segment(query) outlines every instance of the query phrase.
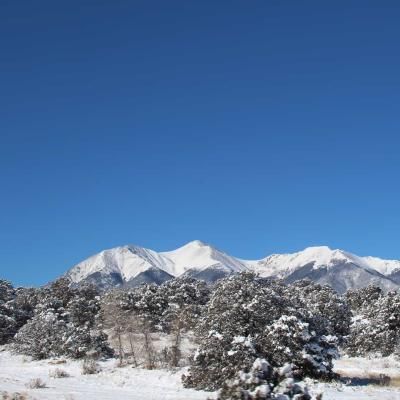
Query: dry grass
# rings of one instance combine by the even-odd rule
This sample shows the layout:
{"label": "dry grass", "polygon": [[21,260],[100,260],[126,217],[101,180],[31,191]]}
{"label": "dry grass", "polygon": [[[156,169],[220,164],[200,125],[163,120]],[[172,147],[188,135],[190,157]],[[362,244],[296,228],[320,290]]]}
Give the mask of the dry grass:
{"label": "dry grass", "polygon": [[66,378],[70,376],[68,372],[62,369],[58,368],[55,369],[50,371],[49,372],[49,377],[54,378]]}
{"label": "dry grass", "polygon": [[53,365],[55,365],[66,364],[66,360],[52,360],[48,362],[48,364]]}
{"label": "dry grass", "polygon": [[382,374],[378,374],[380,375],[376,378],[379,386],[390,386],[391,384],[391,379],[388,375]]}
{"label": "dry grass", "polygon": [[27,394],[23,393],[15,392],[16,393],[2,392],[0,394],[2,400],[29,400],[30,398]]}
{"label": "dry grass", "polygon": [[42,389],[47,387],[45,382],[43,381],[39,378],[35,378],[31,380],[30,381],[26,386],[30,389]]}
{"label": "dry grass", "polygon": [[398,377],[392,377],[390,382],[390,386],[395,387],[400,387],[400,376],[396,376]]}
{"label": "dry grass", "polygon": [[371,356],[366,363],[365,358],[353,358],[343,359],[336,365],[335,372],[339,374],[345,382],[349,382],[350,385],[368,385],[392,387],[400,387],[400,363],[398,359],[394,357],[373,357]]}
{"label": "dry grass", "polygon": [[100,366],[95,360],[91,359],[85,359],[82,364],[82,374],[84,375],[98,374],[101,370]]}

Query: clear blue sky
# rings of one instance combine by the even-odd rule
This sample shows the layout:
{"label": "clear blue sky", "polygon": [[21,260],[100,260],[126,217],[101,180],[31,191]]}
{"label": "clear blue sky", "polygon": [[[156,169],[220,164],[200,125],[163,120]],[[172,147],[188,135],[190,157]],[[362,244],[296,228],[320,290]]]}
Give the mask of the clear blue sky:
{"label": "clear blue sky", "polygon": [[105,248],[132,243],[159,250],[169,250],[198,238],[242,258],[261,258],[273,252],[293,252],[308,246],[323,244],[365,255],[400,259],[399,233],[400,223],[400,5],[398,1],[280,1],[276,0],[182,1],[93,1],[27,1],[4,0],[0,2],[0,275],[19,284],[44,284],[86,257]]}

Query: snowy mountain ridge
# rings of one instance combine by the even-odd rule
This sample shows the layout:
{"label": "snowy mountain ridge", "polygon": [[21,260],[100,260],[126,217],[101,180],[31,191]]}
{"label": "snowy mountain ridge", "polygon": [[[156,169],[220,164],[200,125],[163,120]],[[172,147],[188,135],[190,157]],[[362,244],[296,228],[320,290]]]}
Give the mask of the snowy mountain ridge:
{"label": "snowy mountain ridge", "polygon": [[[338,249],[333,250],[326,246],[318,246],[314,247],[308,247],[302,251],[290,254],[273,254],[261,260],[255,261],[247,261],[256,271],[263,275],[284,277],[298,268],[308,264],[313,263],[313,270],[325,267],[329,269],[341,262],[353,263],[361,266],[366,269],[373,270],[383,273],[376,268],[374,268],[373,264],[368,262],[367,257],[360,257]],[[390,260],[385,260],[375,259],[389,263],[390,263]],[[377,261],[374,265],[378,265]]]}
{"label": "snowy mountain ridge", "polygon": [[400,260],[385,260],[374,257],[361,257],[339,249],[333,250],[326,246],[308,247],[302,251],[290,254],[273,254],[260,260],[244,260],[229,255],[204,242],[195,240],[175,250],[164,252],[160,252],[133,245],[123,246],[105,250],[81,262],[68,271],[66,276],[76,283],[87,281],[105,288],[116,286],[135,286],[141,283],[161,283],[166,280],[183,275],[188,275],[209,281],[214,281],[229,274],[247,270],[254,271],[262,277],[277,277],[291,282],[300,279],[307,278],[323,284],[329,284],[340,292],[353,288],[362,287],[372,283],[380,286],[386,290],[396,289],[400,283]]}

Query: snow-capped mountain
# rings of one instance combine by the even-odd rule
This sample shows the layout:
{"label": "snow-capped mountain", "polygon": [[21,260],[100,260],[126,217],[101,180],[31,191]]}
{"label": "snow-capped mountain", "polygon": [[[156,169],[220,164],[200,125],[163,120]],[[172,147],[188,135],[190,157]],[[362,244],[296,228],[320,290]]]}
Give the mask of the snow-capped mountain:
{"label": "snow-capped mountain", "polygon": [[239,259],[232,257],[213,247],[200,241],[196,240],[185,245],[173,251],[160,253],[170,261],[174,267],[171,270],[172,275],[179,276],[184,274],[208,281],[214,281],[228,274],[242,271],[248,269],[247,265]]}
{"label": "snow-capped mountain", "polygon": [[188,275],[211,282],[230,274],[248,270],[257,272],[261,277],[277,277],[290,282],[300,279],[307,278],[323,284],[329,284],[339,292],[343,292],[350,288],[357,288],[375,284],[386,290],[396,289],[400,281],[400,260],[384,260],[373,257],[362,257],[340,250],[333,250],[325,246],[307,248],[302,251],[291,254],[274,254],[260,260],[244,260],[233,257],[205,243],[195,240],[175,250],[166,252],[159,252],[132,245],[118,247],[103,251],[83,261],[68,271],[66,275],[75,283],[90,282],[104,288],[116,286],[134,286],[146,282],[153,282],[159,284],[173,277]]}
{"label": "snow-capped mountain", "polygon": [[152,250],[130,245],[115,248],[103,251],[76,265],[65,275],[77,284],[82,281],[91,282],[103,287],[126,285],[133,286],[146,282],[153,282],[158,284],[171,278],[186,274],[209,281],[213,281],[226,275],[247,269],[246,265],[239,260],[224,253],[200,241],[195,240],[173,251],[158,253]]}
{"label": "snow-capped mountain", "polygon": [[339,292],[344,292],[349,289],[364,287],[370,284],[374,284],[379,286],[386,290],[393,290],[398,287],[396,280],[391,277],[392,272],[396,271],[400,263],[399,261],[385,260],[369,257],[360,257],[339,249],[333,250],[326,246],[321,246],[317,247],[309,247],[302,251],[291,254],[274,254],[258,261],[247,261],[247,265],[261,276],[270,277],[278,277],[283,279],[288,282],[292,282],[300,279],[307,278],[319,283],[329,285]]}

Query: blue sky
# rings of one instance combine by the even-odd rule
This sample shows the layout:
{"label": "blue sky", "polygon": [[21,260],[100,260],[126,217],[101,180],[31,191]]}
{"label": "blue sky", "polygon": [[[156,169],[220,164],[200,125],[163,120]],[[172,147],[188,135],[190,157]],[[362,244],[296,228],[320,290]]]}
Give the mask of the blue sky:
{"label": "blue sky", "polygon": [[308,246],[323,244],[360,254],[399,259],[400,195],[400,122],[399,118],[400,94],[400,4],[396,1],[172,1],[4,1],[0,2],[0,254],[0,275],[21,285],[42,284],[62,274],[68,267],[105,248],[132,243],[159,250],[170,250],[194,239],[200,239],[242,258],[261,258],[273,252],[293,252]]}

